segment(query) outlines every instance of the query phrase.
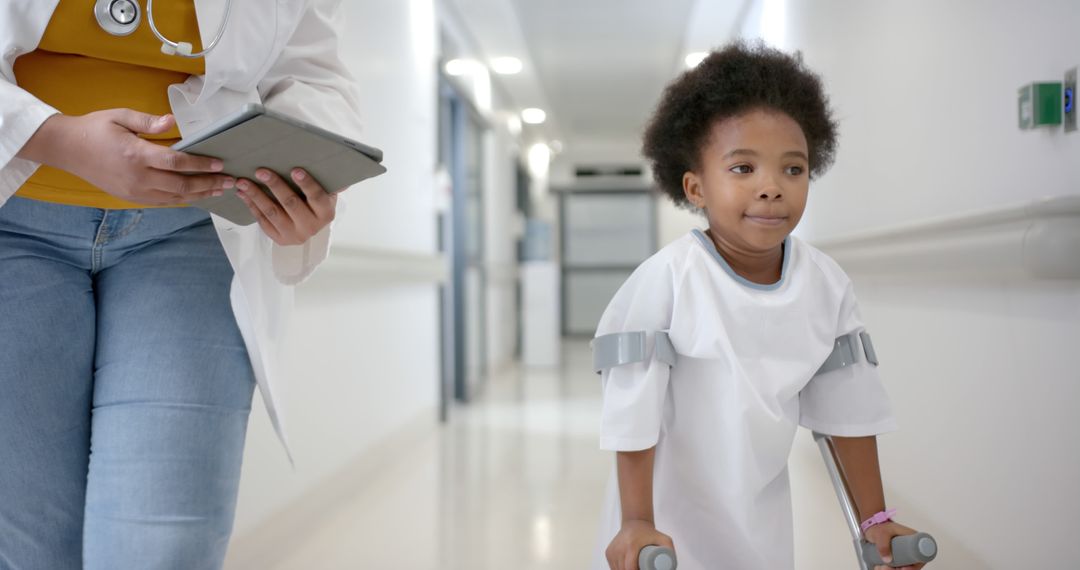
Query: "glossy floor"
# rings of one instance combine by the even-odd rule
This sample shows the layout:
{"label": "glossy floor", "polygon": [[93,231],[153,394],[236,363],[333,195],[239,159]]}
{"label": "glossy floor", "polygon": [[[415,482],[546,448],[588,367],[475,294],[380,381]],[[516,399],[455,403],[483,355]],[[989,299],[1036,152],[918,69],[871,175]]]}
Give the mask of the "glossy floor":
{"label": "glossy floor", "polygon": [[[294,536],[289,549],[267,570],[387,568],[397,570],[526,570],[587,568],[594,548],[602,495],[611,467],[611,455],[596,448],[600,397],[598,377],[589,374],[589,355],[586,343],[570,341],[564,346],[564,364],[559,370],[511,370],[491,379],[481,400],[454,411],[450,422],[386,465],[352,496],[343,496],[336,508],[311,526],[303,536]],[[856,568],[834,496],[807,434],[801,432],[791,461],[795,497],[798,570],[814,570]]]}

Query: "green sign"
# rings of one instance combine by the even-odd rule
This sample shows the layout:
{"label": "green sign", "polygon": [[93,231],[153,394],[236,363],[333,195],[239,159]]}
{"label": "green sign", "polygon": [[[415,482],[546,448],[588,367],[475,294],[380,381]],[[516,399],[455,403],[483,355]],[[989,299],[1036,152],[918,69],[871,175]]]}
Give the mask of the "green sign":
{"label": "green sign", "polygon": [[1042,126],[1062,124],[1063,98],[1063,87],[1061,82],[1037,82],[1025,86],[1019,90],[1018,99],[1018,108],[1019,128],[1024,129],[1030,129]]}

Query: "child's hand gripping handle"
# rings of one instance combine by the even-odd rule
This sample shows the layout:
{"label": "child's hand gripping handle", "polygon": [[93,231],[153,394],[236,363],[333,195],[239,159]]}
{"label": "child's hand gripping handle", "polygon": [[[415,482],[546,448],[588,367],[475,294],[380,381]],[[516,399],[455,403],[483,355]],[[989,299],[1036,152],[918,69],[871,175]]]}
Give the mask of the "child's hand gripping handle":
{"label": "child's hand gripping handle", "polygon": [[676,559],[674,551],[670,548],[653,545],[649,545],[642,548],[639,554],[639,570],[676,570]]}
{"label": "child's hand gripping handle", "polygon": [[[887,566],[896,567],[901,567],[921,563],[931,562],[937,555],[937,544],[933,537],[926,533],[921,532],[913,535],[897,536],[891,541],[892,555],[893,561]],[[863,558],[869,566],[885,565],[875,545],[863,540],[862,545],[862,552]]]}

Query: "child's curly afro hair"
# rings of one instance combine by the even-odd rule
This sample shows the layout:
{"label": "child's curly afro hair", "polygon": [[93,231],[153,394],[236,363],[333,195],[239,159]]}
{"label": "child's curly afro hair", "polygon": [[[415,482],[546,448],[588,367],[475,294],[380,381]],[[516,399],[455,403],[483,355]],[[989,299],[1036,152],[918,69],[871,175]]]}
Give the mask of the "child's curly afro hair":
{"label": "child's curly afro hair", "polygon": [[702,151],[716,122],[759,108],[781,111],[799,124],[808,142],[810,177],[817,177],[832,164],[837,142],[837,127],[819,77],[804,66],[801,54],[790,55],[759,42],[751,44],[739,41],[713,52],[696,67],[686,72],[667,87],[646,129],[643,142],[643,154],[650,161],[655,179],[661,189],[678,205],[690,207],[681,186],[685,172],[699,170]]}

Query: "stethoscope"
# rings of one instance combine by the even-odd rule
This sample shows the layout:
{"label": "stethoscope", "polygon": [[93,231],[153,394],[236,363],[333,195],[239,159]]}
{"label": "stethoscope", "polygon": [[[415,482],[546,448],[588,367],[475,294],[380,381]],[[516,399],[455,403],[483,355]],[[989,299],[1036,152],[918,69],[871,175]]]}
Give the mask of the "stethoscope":
{"label": "stethoscope", "polygon": [[[133,33],[140,23],[141,17],[139,6],[135,0],[97,0],[94,9],[96,19],[103,30],[114,36],[125,36]],[[153,0],[146,0],[146,9],[148,22],[152,32],[162,43],[161,51],[167,55],[175,55],[187,58],[195,58],[204,57],[216,47],[223,34],[228,21],[231,10],[232,0],[226,0],[226,5],[224,18],[213,40],[200,52],[192,54],[192,44],[185,42],[175,42],[163,36],[155,24],[153,13]]]}

